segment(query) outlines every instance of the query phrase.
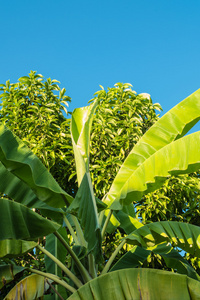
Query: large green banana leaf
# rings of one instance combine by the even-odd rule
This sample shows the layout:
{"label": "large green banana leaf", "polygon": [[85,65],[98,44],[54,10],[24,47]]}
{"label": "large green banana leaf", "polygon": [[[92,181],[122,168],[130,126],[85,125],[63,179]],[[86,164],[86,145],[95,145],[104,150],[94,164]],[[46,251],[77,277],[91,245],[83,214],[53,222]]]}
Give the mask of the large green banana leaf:
{"label": "large green banana leaf", "polygon": [[5,285],[13,280],[15,275],[23,271],[24,269],[23,267],[10,264],[11,265],[6,265],[0,265],[0,289]]}
{"label": "large green banana leaf", "polygon": [[152,251],[150,250],[145,249],[138,246],[134,246],[132,250],[128,252],[119,259],[111,269],[110,272],[117,270],[131,268],[141,267],[146,260],[148,256],[150,256],[152,252],[153,253],[158,254],[163,257],[164,260],[168,268],[176,270],[178,274],[183,274],[187,275],[187,276],[200,281],[200,277],[197,273],[192,267],[187,260],[186,260],[175,250],[170,246],[165,244],[164,242],[164,246],[162,243],[161,247],[155,247]]}
{"label": "large green banana leaf", "polygon": [[140,200],[143,194],[153,191],[161,186],[166,179],[172,175],[176,174],[180,174],[189,173],[198,170],[200,167],[200,131],[192,134],[188,135],[169,144],[159,150],[153,154],[142,163],[130,174],[129,172],[129,177],[124,181],[122,177],[119,177],[118,179],[123,181],[123,187],[119,181],[119,188],[116,190],[117,194],[115,200],[106,202],[110,207],[112,209],[119,210],[123,205],[127,205],[132,202],[136,202]]}
{"label": "large green banana leaf", "polygon": [[75,109],[73,112],[71,122],[71,132],[73,145],[77,171],[78,183],[80,185],[85,174],[85,172],[89,172],[89,159],[90,135],[93,118],[98,103],[96,100],[93,104],[85,107]]}
{"label": "large green banana leaf", "polygon": [[85,239],[88,243],[88,251],[94,251],[95,257],[101,257],[101,237],[100,224],[99,226],[97,207],[89,172],[89,144],[91,127],[93,116],[98,102],[94,102],[94,104],[83,108],[75,109],[72,115],[71,128],[72,139],[76,165],[77,174],[79,189],[75,198],[67,211],[71,213],[77,215],[78,219],[80,220],[81,224],[84,229],[84,235]]}
{"label": "large green banana leaf", "polygon": [[44,202],[38,199],[36,195],[30,187],[17,177],[10,172],[4,167],[2,163],[0,163],[0,191],[3,195],[7,195],[10,198],[28,207],[40,209],[40,212],[44,215],[56,221],[58,221],[62,222],[63,220],[63,216],[62,216],[64,212],[61,208],[55,208],[48,205]]}
{"label": "large green banana leaf", "polygon": [[63,225],[63,216],[67,213],[61,208],[54,208],[49,206],[43,202],[41,201],[40,205],[37,205],[36,208],[39,209],[41,215],[58,223],[61,225]]}
{"label": "large green banana leaf", "polygon": [[184,259],[176,250],[172,249],[170,252],[165,254],[163,252],[161,255],[163,258],[167,266],[168,267],[178,271],[178,273],[182,274],[186,274],[187,276],[200,281],[200,277],[198,274],[192,267],[187,260]]}
{"label": "large green banana leaf", "polygon": [[[120,211],[113,211],[108,224],[106,228],[106,232],[112,234],[119,226],[124,229],[127,234],[131,233],[133,230],[137,228],[142,226],[142,224],[134,218],[135,214],[135,209],[133,204],[132,203],[129,205],[124,205]],[[102,228],[107,216],[110,211],[110,209],[108,209],[103,212],[104,213],[103,217],[103,219],[102,216],[98,219],[102,219],[101,225]]]}
{"label": "large green banana leaf", "polygon": [[68,298],[70,300],[79,300],[83,299],[92,300],[100,300],[104,299],[111,300],[125,300],[129,299],[140,300],[142,299],[147,300],[158,300],[162,299],[169,300],[195,300],[200,299],[200,282],[183,275],[161,270],[149,269],[126,269],[122,270],[111,272],[97,278],[87,283]]}
{"label": "large green banana leaf", "polygon": [[[39,200],[43,201],[50,206],[57,207],[64,207],[66,203],[70,204],[72,202],[73,198],[64,191],[60,187],[39,159],[30,150],[22,141],[12,134],[10,130],[3,125],[0,125],[0,160],[6,169],[17,177],[30,187],[34,192]],[[1,170],[1,178],[5,177],[4,176],[3,170]]]}
{"label": "large green banana leaf", "polygon": [[88,244],[88,251],[94,251],[95,256],[98,257],[101,255],[101,234],[100,227],[98,222],[98,218],[96,204],[93,192],[91,182],[87,172],[84,177],[74,200],[67,211],[78,216],[78,220],[79,219],[81,224],[84,229],[84,237]]}
{"label": "large green banana leaf", "polygon": [[138,246],[134,246],[134,247],[120,258],[114,265],[110,270],[110,272],[122,269],[133,268],[135,268],[139,266],[142,266],[143,263],[147,258],[151,252],[151,250],[148,250]]}
{"label": "large green banana leaf", "polygon": [[[153,125],[142,137],[134,147],[123,164],[114,180],[109,192],[104,202],[111,205],[116,198],[119,198],[119,193],[124,187],[129,179],[137,168],[147,159],[157,151],[170,143],[186,134],[200,119],[200,90],[198,90],[192,94],[173,108],[168,112]],[[114,209],[121,208],[120,204],[116,204],[111,207]]]}
{"label": "large green banana leaf", "polygon": [[32,241],[14,240],[11,240],[7,239],[5,240],[1,240],[0,243],[0,258],[12,258],[12,257],[21,255],[31,250],[37,246],[37,243],[36,243]]}
{"label": "large green banana leaf", "polygon": [[5,300],[21,299],[30,300],[36,299],[38,300],[42,300],[43,298],[44,293],[49,289],[49,284],[48,284],[46,279],[42,276],[34,274],[27,277],[20,281],[7,295],[4,299]]}
{"label": "large green banana leaf", "polygon": [[23,240],[33,240],[37,238],[45,236],[59,229],[60,225],[56,223],[44,218],[35,212],[19,203],[5,199],[0,199],[0,218],[1,222],[0,233],[0,240],[13,239],[18,240],[16,239]]}
{"label": "large green banana leaf", "polygon": [[132,232],[136,229],[142,227],[143,225],[138,219],[134,218],[130,215],[122,210],[118,211],[113,213],[119,221],[120,223],[120,227],[124,230],[126,234],[130,234]]}
{"label": "large green banana leaf", "polygon": [[0,191],[3,195],[7,195],[10,198],[28,207],[40,209],[40,211],[43,215],[48,217],[58,222],[62,223],[63,221],[63,215],[64,211],[60,208],[55,208],[48,205],[44,202],[38,199],[36,195],[30,187],[17,177],[6,169],[3,165],[4,164],[0,163]]}
{"label": "large green banana leaf", "polygon": [[0,192],[8,196],[14,200],[23,204],[29,207],[35,207],[35,204],[39,202],[40,204],[40,202],[36,195],[31,189],[29,186],[28,186],[22,181],[17,177],[10,172],[4,167],[2,163],[0,163],[0,179],[1,177],[0,184]]}
{"label": "large green banana leaf", "polygon": [[200,227],[191,224],[173,221],[162,221],[158,222],[152,223],[146,225],[136,230],[130,234],[125,238],[128,243],[134,245],[142,246],[144,248],[151,249],[156,246],[163,243],[163,242],[167,242],[173,246],[178,247],[187,252],[193,254],[197,257],[200,257]]}
{"label": "large green banana leaf", "polygon": [[[112,214],[109,221],[107,226],[106,228],[106,232],[110,234],[113,233],[116,229],[117,228],[119,227],[120,223],[114,214]],[[105,209],[107,210],[102,211],[101,215],[99,217],[99,221],[101,225],[102,230],[105,223],[106,219],[110,213],[110,209]]]}

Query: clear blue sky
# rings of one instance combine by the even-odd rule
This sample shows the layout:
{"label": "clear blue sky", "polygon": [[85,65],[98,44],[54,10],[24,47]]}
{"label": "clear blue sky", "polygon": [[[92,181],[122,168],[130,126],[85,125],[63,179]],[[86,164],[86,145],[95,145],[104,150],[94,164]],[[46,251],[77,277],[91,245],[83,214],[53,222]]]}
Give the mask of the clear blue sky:
{"label": "clear blue sky", "polygon": [[58,79],[61,83],[61,87],[65,87],[72,100],[69,110],[73,110],[76,107],[85,106],[99,88],[100,83],[104,88],[111,87],[117,82],[127,82],[132,84],[134,89],[139,93],[144,92],[150,93],[154,102],[158,102],[162,105],[165,112],[200,87],[200,1],[142,0],[138,1],[132,0],[103,0],[99,1],[67,0],[37,0],[31,1],[17,0],[1,1],[0,27],[1,31],[0,56],[0,84],[9,79],[14,83],[20,77],[28,74],[30,70],[35,70],[47,78]]}

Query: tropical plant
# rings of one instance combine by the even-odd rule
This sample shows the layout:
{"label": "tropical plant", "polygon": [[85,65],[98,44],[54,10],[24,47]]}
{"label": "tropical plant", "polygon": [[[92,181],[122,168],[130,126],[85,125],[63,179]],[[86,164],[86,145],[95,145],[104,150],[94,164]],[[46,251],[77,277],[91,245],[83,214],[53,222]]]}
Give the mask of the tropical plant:
{"label": "tropical plant", "polygon": [[[134,146],[142,136],[158,119],[159,115],[156,114],[156,110],[162,110],[160,104],[152,102],[150,95],[146,93],[138,94],[133,90],[131,84],[126,84],[118,83],[112,88],[108,88],[108,92],[103,89],[95,93],[93,99],[88,102],[99,101],[93,120],[91,132],[90,153],[90,173],[95,195],[100,199],[108,192],[114,179],[122,164]],[[145,195],[139,201],[135,202],[136,217],[142,220],[142,224],[159,221],[166,220],[180,221],[189,222],[195,225],[199,225],[200,210],[199,209],[199,199],[200,195],[199,188],[199,179],[195,173],[187,175],[171,176],[160,189]],[[108,259],[110,255],[116,248],[118,244],[119,237],[124,232],[118,229],[107,235],[104,244],[104,256]],[[122,249],[115,260],[119,259],[126,250]],[[72,174],[76,175],[76,172],[72,170]]]}
{"label": "tropical plant", "polygon": [[[70,120],[65,118],[63,112],[68,116],[67,105],[71,101],[69,97],[65,95],[66,90],[59,87],[59,81],[49,79],[45,80],[41,74],[31,71],[29,75],[19,78],[17,83],[11,84],[9,80],[4,84],[0,84],[0,96],[1,100],[0,121],[4,124],[14,133],[23,140],[23,141],[41,160],[54,177],[61,187],[68,191],[73,193],[73,186],[68,181],[68,167],[70,163],[72,155],[72,148],[70,134]],[[15,258],[15,264],[38,266],[40,269],[44,269],[44,256],[38,249],[36,252],[30,251],[21,258]],[[3,289],[5,292],[14,285],[15,279]],[[16,280],[19,280],[20,274],[22,280],[24,275],[21,271],[17,276]],[[45,242],[41,240],[41,245]]]}
{"label": "tropical plant", "polygon": [[[138,94],[132,89],[132,85],[127,83],[116,83],[113,88],[108,88],[107,92],[101,85],[101,90],[96,92],[93,97],[88,103],[99,102],[93,118],[93,125],[91,129],[90,146],[90,171],[95,196],[101,199],[108,191],[119,169],[133,146],[146,131],[150,127],[158,120],[159,115],[156,114],[156,110],[160,111],[162,109],[159,103],[153,103],[150,95],[146,93]],[[71,165],[69,166],[70,174],[70,184],[74,183],[74,187],[77,191],[77,183],[75,187],[76,170],[74,158],[72,154]]]}
{"label": "tropical plant", "polygon": [[[134,146],[143,135],[158,119],[159,115],[156,114],[156,110],[162,110],[160,104],[152,102],[150,95],[146,93],[138,94],[133,90],[131,84],[126,84],[118,83],[112,88],[108,88],[107,92],[103,89],[95,93],[95,97],[88,102],[100,101],[93,119],[93,125],[91,130],[90,169],[93,186],[95,195],[100,199],[108,192],[114,179],[122,164]],[[200,182],[197,174],[171,176],[160,189],[143,196],[136,204],[136,216],[142,220],[143,224],[164,220],[174,220],[187,222],[191,222],[192,224],[199,225],[200,210],[199,209],[199,199],[200,195],[199,188]]]}
{"label": "tropical plant", "polygon": [[[91,181],[89,166],[89,148],[92,119],[99,104],[97,100],[89,106],[75,110],[72,115],[71,126],[72,141],[76,164],[79,189],[74,199],[60,187],[39,159],[29,150],[27,146],[8,129],[4,125],[0,125],[0,171],[2,180],[0,184],[0,192],[10,198],[0,199],[0,220],[1,224],[0,237],[0,251],[1,257],[14,257],[36,248],[45,253],[46,272],[36,269],[3,264],[0,268],[3,285],[9,282],[15,274],[24,270],[34,273],[35,277],[27,277],[20,283],[4,299],[13,299],[18,296],[29,299],[40,298],[49,288],[54,289],[57,297],[73,299],[147,299],[160,299],[162,293],[162,298],[169,299],[198,299],[200,290],[199,275],[181,255],[179,249],[199,258],[200,254],[199,238],[200,230],[198,226],[187,223],[172,221],[157,222],[144,225],[135,217],[135,208],[132,202],[137,203],[143,195],[153,191],[161,187],[166,179],[175,174],[183,174],[193,172],[199,169],[200,163],[200,132],[184,136],[200,118],[200,89],[171,110],[154,124],[140,139],[130,152],[116,176],[109,190],[101,202],[95,197]],[[104,251],[103,242],[108,231],[119,226],[125,233],[119,244],[108,260],[104,260]],[[153,254],[164,260],[171,272],[162,270],[142,268]],[[126,254],[118,261],[113,264],[116,256],[122,248],[127,250]],[[37,239],[46,236],[45,248],[38,243]],[[27,292],[28,288],[32,284],[35,288],[30,298]],[[37,214],[38,209],[42,215]]]}

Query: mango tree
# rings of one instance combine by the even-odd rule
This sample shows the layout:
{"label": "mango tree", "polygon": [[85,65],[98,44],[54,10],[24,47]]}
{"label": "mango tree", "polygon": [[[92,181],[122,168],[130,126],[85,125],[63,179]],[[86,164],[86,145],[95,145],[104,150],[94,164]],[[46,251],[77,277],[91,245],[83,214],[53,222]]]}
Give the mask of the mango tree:
{"label": "mango tree", "polygon": [[46,81],[41,74],[37,74],[35,71],[31,71],[27,76],[20,77],[16,83],[12,83],[8,80],[5,84],[0,84],[0,97],[1,101],[0,106],[0,121],[4,124],[26,144],[40,159],[46,167],[56,179],[63,188],[68,191],[73,190],[67,179],[69,176],[67,172],[72,155],[70,151],[71,147],[71,140],[69,132],[69,120],[65,118],[63,112],[68,115],[67,107],[71,100],[70,97],[65,95],[66,91],[65,88],[61,89],[58,80],[47,78]]}
{"label": "mango tree", "polygon": [[[4,299],[40,299],[49,297],[49,289],[54,290],[55,297],[62,299],[66,298],[73,299],[158,299],[162,297],[166,299],[198,299],[200,290],[199,275],[179,253],[179,249],[199,257],[200,253],[199,238],[200,228],[194,225],[172,221],[158,222],[143,225],[140,220],[135,217],[135,208],[133,204],[140,200],[143,195],[159,188],[167,178],[175,174],[185,174],[198,170],[200,165],[200,132],[185,135],[200,120],[200,89],[171,110],[154,124],[140,139],[130,152],[115,178],[108,193],[103,197],[102,201],[95,197],[92,186],[89,167],[90,137],[93,116],[99,104],[97,100],[89,106],[75,110],[72,115],[71,126],[72,142],[75,156],[78,184],[78,191],[74,199],[61,188],[38,158],[31,152],[27,146],[4,125],[0,125],[0,172],[1,176],[0,191],[4,196],[0,201],[0,220],[1,224],[0,237],[0,256],[9,258],[18,256],[36,248],[45,253],[46,272],[33,268],[20,267],[14,264],[0,266],[2,286],[11,280],[14,275],[25,270],[35,274],[24,278]],[[104,242],[106,234],[118,227],[125,233],[118,246],[108,260],[104,260]],[[162,270],[141,268],[153,253],[160,256],[172,272]],[[118,261],[114,263],[116,255],[122,248],[127,249],[127,253]],[[42,237],[46,237],[46,244],[44,249],[37,241]],[[30,294],[29,286],[34,287]]]}

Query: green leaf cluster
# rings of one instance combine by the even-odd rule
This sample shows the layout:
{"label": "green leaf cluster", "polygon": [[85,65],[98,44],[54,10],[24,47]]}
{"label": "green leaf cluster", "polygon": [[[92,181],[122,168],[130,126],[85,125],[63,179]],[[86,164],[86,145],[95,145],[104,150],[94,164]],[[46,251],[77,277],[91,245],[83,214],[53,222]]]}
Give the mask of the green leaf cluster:
{"label": "green leaf cluster", "polygon": [[143,196],[141,200],[136,203],[136,214],[137,218],[142,219],[143,224],[150,222],[169,220],[184,222],[188,222],[199,226],[200,224],[199,220],[200,214],[199,203],[200,195],[200,191],[199,189],[200,185],[198,172],[194,173],[190,173],[189,175],[181,175],[173,176],[166,180],[166,181],[161,188],[152,193],[149,193]]}
{"label": "green leaf cluster", "polygon": [[160,111],[163,108],[157,103],[153,103],[150,95],[146,93],[138,94],[132,89],[132,85],[127,83],[126,84],[118,83],[112,88],[108,88],[107,92],[103,89],[95,93],[95,97],[89,102],[100,101],[96,111],[93,122],[93,126],[91,134],[91,145],[90,160],[91,176],[96,196],[101,199],[108,191],[116,175],[125,159],[133,147],[142,136],[158,119],[158,114],[156,114],[156,110]]}
{"label": "green leaf cluster", "polygon": [[[0,84],[0,97],[1,103],[0,120],[5,125],[14,133],[37,155],[63,188],[68,189],[69,183],[68,184],[67,168],[70,163],[71,155],[71,141],[69,131],[69,120],[65,118],[63,113],[68,114],[67,108],[71,98],[65,95],[66,91],[64,87],[62,90],[59,86],[59,81],[49,79],[45,80],[41,74],[37,74],[35,71],[31,71],[29,76],[20,77],[17,83],[12,83],[8,80],[5,84]],[[70,186],[68,190],[72,190]]]}

